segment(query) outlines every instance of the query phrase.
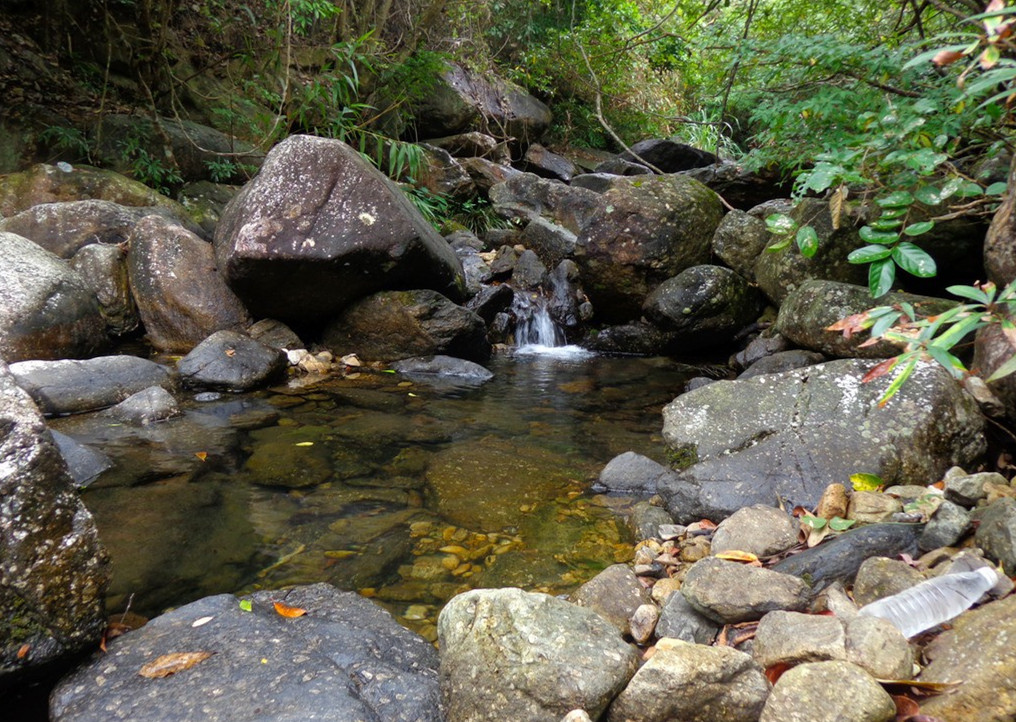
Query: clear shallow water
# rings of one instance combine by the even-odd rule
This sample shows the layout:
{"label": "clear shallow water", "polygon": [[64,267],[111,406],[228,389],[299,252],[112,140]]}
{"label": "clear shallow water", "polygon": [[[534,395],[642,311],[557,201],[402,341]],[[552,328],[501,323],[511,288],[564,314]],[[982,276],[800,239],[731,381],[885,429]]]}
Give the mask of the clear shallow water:
{"label": "clear shallow water", "polygon": [[54,427],[97,446],[114,458],[115,465],[82,493],[95,516],[115,569],[109,607],[150,614],[210,594],[322,581],[374,597],[430,637],[437,611],[450,596],[470,587],[517,586],[556,593],[568,591],[607,565],[629,558],[632,545],[610,501],[590,495],[589,486],[608,460],[631,449],[662,461],[661,412],[695,370],[665,359],[607,358],[522,352],[493,361],[494,379],[481,386],[405,379],[392,373],[372,372],[310,384],[298,382],[271,391],[209,403],[185,402],[186,415],[141,431],[83,416],[54,421]]}

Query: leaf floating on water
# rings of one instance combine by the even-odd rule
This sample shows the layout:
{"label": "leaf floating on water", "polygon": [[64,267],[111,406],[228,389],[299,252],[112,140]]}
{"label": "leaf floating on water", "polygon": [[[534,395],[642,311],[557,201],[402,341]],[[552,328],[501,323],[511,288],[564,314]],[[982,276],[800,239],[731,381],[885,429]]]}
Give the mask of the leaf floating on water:
{"label": "leaf floating on water", "polygon": [[279,615],[288,618],[296,618],[306,614],[307,610],[302,608],[289,606],[280,602],[274,602],[274,609]]}
{"label": "leaf floating on water", "polygon": [[215,617],[211,616],[206,616],[200,618],[196,620],[191,624],[192,628],[196,628],[204,625],[211,621]]}
{"label": "leaf floating on water", "polygon": [[138,672],[140,676],[148,678],[163,678],[188,669],[210,657],[214,653],[202,651],[200,652],[180,652],[163,655],[144,665]]}
{"label": "leaf floating on water", "polygon": [[252,610],[252,602],[248,599],[244,599],[239,602],[239,607],[242,611],[251,612]]}

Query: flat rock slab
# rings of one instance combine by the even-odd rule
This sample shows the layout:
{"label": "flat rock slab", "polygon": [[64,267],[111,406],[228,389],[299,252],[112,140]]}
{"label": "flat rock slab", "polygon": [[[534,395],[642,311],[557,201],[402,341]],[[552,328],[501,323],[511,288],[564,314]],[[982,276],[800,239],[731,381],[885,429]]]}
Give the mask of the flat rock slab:
{"label": "flat rock slab", "polygon": [[[252,596],[252,611],[243,611],[238,598],[227,594],[204,598],[156,618],[141,629],[112,641],[108,651],[63,680],[50,697],[50,719],[56,722],[126,719],[139,722],[246,720],[354,722],[364,720],[391,722],[438,722],[441,718],[434,647],[418,636],[399,626],[387,612],[366,599],[322,583],[281,592],[259,592]],[[167,653],[211,652],[208,658],[162,679],[140,676],[141,668]],[[275,600],[307,611],[305,615],[288,619],[272,608]]]}

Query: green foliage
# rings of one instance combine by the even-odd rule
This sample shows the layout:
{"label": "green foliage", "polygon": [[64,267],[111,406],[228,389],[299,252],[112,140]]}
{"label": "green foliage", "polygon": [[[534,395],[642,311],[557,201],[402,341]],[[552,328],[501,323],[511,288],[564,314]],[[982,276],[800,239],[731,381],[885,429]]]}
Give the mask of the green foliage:
{"label": "green foliage", "polygon": [[478,235],[490,229],[506,227],[507,223],[494,213],[493,205],[485,198],[461,198],[438,195],[423,187],[407,184],[402,187],[410,200],[425,219],[438,230],[444,233],[460,228],[465,228]]}
{"label": "green foliage", "polygon": [[183,179],[180,175],[178,169],[170,166],[151,154],[143,145],[143,140],[137,136],[132,134],[126,136],[119,144],[123,158],[128,164],[131,177],[165,195],[170,195],[174,189],[183,183]]}
{"label": "green foliage", "polygon": [[40,138],[59,152],[66,153],[77,159],[86,160],[90,158],[91,146],[85,134],[78,129],[64,126],[49,126],[40,133]]}

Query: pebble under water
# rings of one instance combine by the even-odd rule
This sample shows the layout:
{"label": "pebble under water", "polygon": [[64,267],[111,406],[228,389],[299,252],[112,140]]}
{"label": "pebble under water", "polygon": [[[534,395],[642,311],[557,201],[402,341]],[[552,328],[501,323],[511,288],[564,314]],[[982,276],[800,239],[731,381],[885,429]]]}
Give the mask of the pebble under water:
{"label": "pebble under water", "polygon": [[631,540],[612,500],[594,496],[589,488],[606,462],[629,449],[663,462],[661,408],[678,394],[695,369],[666,359],[582,357],[525,353],[494,358],[494,379],[481,386],[406,378],[378,370],[313,382],[306,378],[257,394],[184,401],[185,415],[141,430],[88,416],[54,420],[54,427],[104,451],[115,463],[83,492],[84,503],[93,512],[114,567],[108,608],[150,615],[207,595],[323,581],[370,596],[388,607],[403,623],[434,639],[436,614],[448,598],[469,588],[514,586],[553,593],[568,592],[609,564],[631,558]]}

